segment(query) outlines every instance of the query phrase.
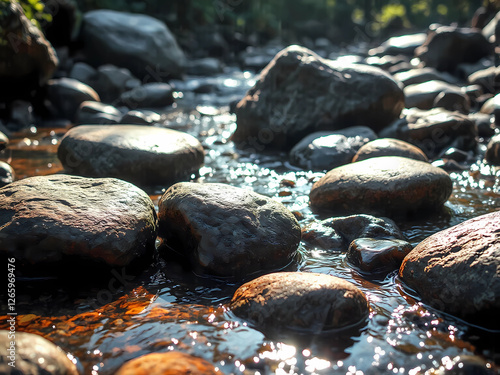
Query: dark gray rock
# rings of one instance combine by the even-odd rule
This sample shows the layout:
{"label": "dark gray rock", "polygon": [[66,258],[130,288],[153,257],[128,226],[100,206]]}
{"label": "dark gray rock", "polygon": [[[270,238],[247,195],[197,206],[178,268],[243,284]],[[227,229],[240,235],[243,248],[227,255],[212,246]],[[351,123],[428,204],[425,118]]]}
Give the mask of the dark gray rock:
{"label": "dark gray rock", "polygon": [[100,101],[99,95],[89,86],[76,80],[69,78],[51,79],[47,84],[47,98],[53,106],[57,115],[69,120],[74,121],[78,110],[81,104],[86,101]]}
{"label": "dark gray rock", "polygon": [[446,83],[442,81],[429,81],[420,84],[416,84],[405,87],[404,91],[406,99],[406,108],[410,108],[415,107],[421,109],[432,109],[436,98],[441,92],[452,93],[467,98],[462,92],[460,87]]}
{"label": "dark gray rock", "polygon": [[[3,329],[0,333],[0,344],[2,348],[6,348],[2,352],[2,360],[0,360],[0,373],[6,375],[16,375],[20,374],[27,375],[78,375],[78,371],[75,364],[69,360],[66,353],[60,348],[44,338],[35,334],[24,332],[15,332],[15,339],[9,337],[10,332]],[[10,352],[11,342],[15,342],[14,349]],[[8,362],[15,362],[15,367],[9,366]],[[12,354],[14,361],[9,358]]]}
{"label": "dark gray rock", "polygon": [[396,37],[392,37],[385,41],[378,47],[370,50],[369,52],[370,56],[401,55],[413,56],[416,48],[422,45],[425,41],[427,37],[427,33],[417,33],[415,34],[404,35]]}
{"label": "dark gray rock", "polygon": [[107,105],[100,102],[86,101],[81,104],[77,113],[76,118],[76,124],[80,125],[85,124],[85,125],[100,124],[115,124],[119,122],[122,116],[121,112],[116,108],[110,105]]}
{"label": "dark gray rock", "polygon": [[481,86],[484,93],[497,94],[500,90],[500,67],[491,67],[486,69],[478,71],[472,74],[468,78],[468,82],[472,85],[476,84]]}
{"label": "dark gray rock", "polygon": [[132,109],[141,108],[160,108],[168,106],[174,102],[173,95],[173,89],[169,84],[163,83],[148,83],[123,93],[120,97],[120,103]]}
{"label": "dark gray rock", "polygon": [[398,55],[400,56],[385,56],[381,57],[375,56],[369,57],[365,59],[364,63],[372,66],[377,67],[386,71],[390,70],[393,67],[402,63],[409,63],[410,61],[409,57]]}
{"label": "dark gray rock", "polygon": [[16,100],[11,103],[11,109],[10,118],[11,124],[15,124],[16,128],[20,129],[24,129],[33,126],[35,119],[33,113],[33,107],[31,103],[26,101],[20,100]]}
{"label": "dark gray rock", "polygon": [[8,138],[4,133],[0,132],[0,151],[1,151],[7,147],[9,143],[9,139]]}
{"label": "dark gray rock", "polygon": [[352,162],[360,161],[375,157],[388,156],[397,156],[409,158],[422,161],[428,161],[428,159],[424,152],[417,147],[409,143],[400,140],[388,138],[380,138],[367,143],[361,147],[353,158]]}
{"label": "dark gray rock", "polygon": [[344,217],[339,217],[326,219],[319,222],[314,222],[302,230],[302,239],[311,245],[326,250],[347,251],[351,242],[359,238],[394,239],[402,240],[405,238],[395,222],[388,218],[379,218],[368,215],[361,214]]}
{"label": "dark gray rock", "polygon": [[500,112],[500,94],[498,94],[493,97],[492,97],[485,101],[483,105],[481,106],[480,113],[487,114],[494,114]]}
{"label": "dark gray rock", "polygon": [[172,76],[180,76],[186,65],[186,60],[184,54],[177,44],[176,40],[164,23],[150,16],[139,14],[134,14],[109,10],[95,10],[86,13],[83,18],[83,22],[81,34],[88,60],[95,66],[110,64],[129,69],[132,74],[142,80],[157,81],[163,81]]}
{"label": "dark gray rock", "polygon": [[422,46],[416,49],[415,53],[427,66],[436,68],[436,70],[453,72],[460,63],[470,63],[475,62],[484,57],[489,56],[492,52],[492,46],[479,30],[475,29],[442,26],[432,31],[430,31],[426,40]]}
{"label": "dark gray rock", "polygon": [[27,265],[62,264],[67,257],[103,262],[112,266],[124,266],[143,256],[150,255],[154,247],[156,235],[156,215],[153,203],[147,194],[132,184],[116,179],[93,179],[64,175],[53,175],[28,178],[14,182],[0,189],[0,253]]}
{"label": "dark gray rock", "polygon": [[302,333],[317,334],[330,330],[343,328],[362,323],[368,317],[369,309],[369,304],[364,294],[355,286],[349,282],[333,276],[314,273],[290,272],[266,274],[241,286],[234,294],[230,304],[231,311],[239,317],[248,321],[264,332],[269,333],[297,331]]}
{"label": "dark gray rock", "polygon": [[452,193],[452,181],[446,172],[425,162],[399,157],[391,156],[373,158],[339,167],[330,171],[313,185],[310,194],[310,203],[314,208],[353,213],[365,213],[386,216],[404,216],[408,214],[426,214],[442,207]]}
{"label": "dark gray rock", "polygon": [[406,256],[399,271],[399,275],[405,284],[419,294],[423,301],[440,310],[486,327],[498,329],[500,325],[498,318],[498,312],[500,308],[500,249],[500,210],[492,213],[474,218],[455,226],[437,233],[426,239],[418,245]]}
{"label": "dark gray rock", "polygon": [[3,187],[8,184],[12,183],[15,179],[15,173],[12,167],[8,164],[6,162],[0,161],[0,188]]}
{"label": "dark gray rock", "polygon": [[348,264],[362,274],[371,277],[384,277],[389,273],[399,268],[404,258],[412,249],[411,244],[402,240],[388,239],[358,238],[351,243],[346,254],[346,260]]}
{"label": "dark gray rock", "polygon": [[28,96],[31,91],[48,81],[54,73],[58,65],[58,60],[55,51],[52,46],[46,39],[43,34],[25,15],[19,2],[0,2],[0,13],[2,17],[0,35],[0,40],[7,42],[0,44],[0,87],[9,87],[8,93],[0,93],[0,98],[11,99]]}
{"label": "dark gray rock", "polygon": [[412,109],[404,111],[404,117],[395,122],[380,133],[380,137],[389,138],[396,138],[413,144],[420,148],[430,158],[437,156],[443,151],[451,147],[455,147],[466,151],[474,149],[477,144],[476,140],[477,130],[473,122],[466,116],[457,112],[452,112],[439,108],[428,111],[424,111],[416,109]]}
{"label": "dark gray rock", "polygon": [[306,169],[315,170],[328,170],[346,164],[350,163],[353,157],[356,153],[364,144],[377,138],[376,134],[369,128],[358,126],[359,127],[352,127],[333,132],[317,132],[307,136],[291,149],[290,154],[290,164]]}
{"label": "dark gray rock", "polygon": [[492,137],[489,143],[488,143],[486,152],[485,157],[486,161],[491,164],[496,165],[500,165],[500,135],[495,135],[497,136]]}
{"label": "dark gray rock", "polygon": [[83,125],[70,129],[61,141],[58,150],[58,156],[65,170],[69,173],[93,177],[114,177],[142,185],[166,184],[185,179],[189,179],[192,173],[197,173],[204,160],[204,151],[199,141],[188,134],[169,129],[134,125],[114,125],[110,126],[90,125]]}
{"label": "dark gray rock", "polygon": [[192,60],[187,63],[187,73],[192,75],[201,76],[209,76],[218,74],[223,72],[223,65],[221,61],[216,58],[209,57],[196,60]]}
{"label": "dark gray rock", "polygon": [[475,124],[477,131],[477,136],[485,138],[489,138],[495,135],[495,131],[494,116],[478,112],[469,114],[468,118]]}
{"label": "dark gray rock", "polygon": [[394,78],[405,86],[423,83],[430,81],[440,81],[454,85],[458,84],[458,79],[450,74],[446,72],[441,72],[433,68],[428,67],[424,68],[418,68],[409,70],[394,74]]}
{"label": "dark gray rock", "polygon": [[282,149],[289,149],[299,142],[303,137],[316,131],[335,130],[351,125],[364,125],[376,130],[385,126],[398,117],[404,105],[404,97],[402,91],[391,77],[380,69],[358,64],[346,65],[323,59],[311,51],[299,46],[290,46],[279,53],[263,71],[260,78],[255,85],[240,102],[236,109],[238,127],[232,138],[242,148],[262,151],[267,148]]}
{"label": "dark gray rock", "polygon": [[177,183],[166,191],[159,201],[159,236],[165,240],[168,246],[189,260],[194,271],[221,276],[244,278],[258,272],[282,269],[293,261],[301,236],[300,226],[292,213],[287,210],[282,204],[262,195],[243,189],[221,184]]}
{"label": "dark gray rock", "polygon": [[471,104],[468,96],[464,93],[456,91],[451,91],[445,90],[440,93],[436,96],[432,105],[433,108],[442,108],[449,111],[457,111],[464,114],[469,114]]}
{"label": "dark gray rock", "polygon": [[120,122],[124,124],[145,125],[151,125],[159,123],[161,120],[161,115],[156,112],[152,111],[142,110],[141,111],[137,110],[133,110],[128,112],[121,118]]}
{"label": "dark gray rock", "polygon": [[97,81],[97,70],[91,66],[82,62],[78,62],[73,65],[69,74],[69,78],[71,78],[86,84],[93,87]]}
{"label": "dark gray rock", "polygon": [[125,68],[120,68],[113,65],[103,65],[98,68],[97,72],[96,81],[93,87],[99,95],[102,101],[108,103],[113,103],[117,101],[123,93],[139,87],[141,83],[137,78],[133,76],[129,70]]}

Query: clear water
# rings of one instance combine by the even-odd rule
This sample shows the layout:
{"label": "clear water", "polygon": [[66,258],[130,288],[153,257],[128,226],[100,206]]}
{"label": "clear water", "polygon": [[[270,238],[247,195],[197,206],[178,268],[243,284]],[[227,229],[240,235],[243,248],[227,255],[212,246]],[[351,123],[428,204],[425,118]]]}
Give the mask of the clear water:
{"label": "clear water", "polygon": [[[83,374],[113,374],[125,361],[147,353],[178,350],[205,358],[227,374],[422,374],[429,370],[449,367],[456,356],[478,355],[490,362],[500,362],[499,349],[500,333],[483,330],[431,309],[409,295],[393,273],[382,281],[374,282],[365,279],[348,267],[342,253],[324,251],[301,244],[302,260],[294,269],[333,275],[351,281],[365,293],[371,304],[370,318],[365,328],[351,335],[331,333],[322,337],[309,337],[301,339],[273,339],[251,327],[228,311],[227,305],[238,285],[196,276],[176,264],[158,260],[135,278],[119,270],[101,276],[105,281],[75,290],[52,280],[18,280],[17,308],[18,312],[18,330],[38,333],[59,345],[70,354]],[[165,126],[185,131],[198,137],[206,148],[206,161],[197,180],[201,182],[220,182],[250,189],[280,201],[300,217],[302,226],[319,219],[308,207],[308,195],[313,182],[323,174],[299,170],[289,165],[285,154],[264,155],[250,154],[235,148],[229,139],[236,126],[234,116],[229,113],[228,103],[241,97],[253,83],[251,74],[232,70],[217,78],[192,78],[176,86],[180,91],[178,105],[163,115]],[[410,242],[414,245],[434,233],[468,219],[500,208],[500,180],[498,172],[477,162],[469,171],[452,174],[455,188],[444,212],[419,221],[398,223]],[[56,157],[57,145],[65,129],[34,129],[17,134],[10,147],[0,155],[2,159],[10,161],[20,178],[61,172],[61,166]],[[189,91],[201,85],[211,85],[216,93],[196,95]],[[162,188],[149,192],[156,202],[162,192]],[[7,328],[6,319],[0,318],[0,328]]]}

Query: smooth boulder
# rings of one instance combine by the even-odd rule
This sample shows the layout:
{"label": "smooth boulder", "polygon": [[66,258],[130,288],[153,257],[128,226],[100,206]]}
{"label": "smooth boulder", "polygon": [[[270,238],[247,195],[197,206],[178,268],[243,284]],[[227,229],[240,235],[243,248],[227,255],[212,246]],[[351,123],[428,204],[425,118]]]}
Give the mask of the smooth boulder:
{"label": "smooth boulder", "polygon": [[379,47],[369,50],[369,55],[374,56],[384,56],[389,55],[393,56],[404,55],[413,56],[416,48],[420,46],[425,42],[427,35],[424,33],[416,33],[414,34],[404,35],[390,38],[381,44]]}
{"label": "smooth boulder", "polygon": [[67,173],[93,177],[114,177],[123,179],[130,182],[142,185],[154,185],[170,183],[190,178],[191,174],[197,173],[204,160],[204,149],[198,140],[192,136],[185,133],[169,129],[154,127],[134,125],[81,125],[69,130],[61,141],[58,150],[58,156]]}
{"label": "smooth boulder", "polygon": [[160,108],[168,106],[172,104],[174,100],[173,97],[173,89],[169,84],[163,83],[148,83],[125,92],[120,97],[120,103],[130,108]]}
{"label": "smooth boulder", "polygon": [[264,275],[245,284],[238,288],[232,298],[230,305],[231,311],[239,317],[248,321],[264,332],[275,333],[297,332],[311,334],[319,334],[332,330],[345,328],[361,323],[368,317],[369,305],[365,296],[358,288],[349,282],[336,277],[317,273],[285,272]]}
{"label": "smooth boulder", "polygon": [[8,145],[9,144],[9,140],[7,136],[2,132],[0,132],[0,151],[4,150]]}
{"label": "smooth boulder", "polygon": [[280,203],[262,195],[243,189],[227,185],[210,183],[204,184],[183,182],[173,185],[164,193],[159,202],[159,235],[167,245],[188,260],[195,271],[201,273],[232,277],[243,278],[258,272],[281,269],[291,263],[294,259],[301,236],[300,226],[292,213]]}
{"label": "smooth boulder", "polygon": [[409,143],[400,140],[388,138],[380,138],[367,143],[361,147],[353,158],[352,162],[360,161],[375,157],[388,156],[397,156],[409,158],[422,161],[428,161],[427,157],[423,151],[417,147]]}
{"label": "smooth boulder", "polygon": [[8,163],[1,161],[0,162],[0,188],[3,187],[8,184],[12,183],[15,179],[15,173],[13,169]]}
{"label": "smooth boulder", "polygon": [[171,351],[172,352],[147,354],[129,361],[119,368],[115,375],[222,375],[221,371],[205,360],[181,352]]}
{"label": "smooth boulder", "polygon": [[405,284],[420,295],[423,301],[440,310],[445,312],[490,328],[500,329],[498,317],[498,312],[500,308],[500,266],[500,211],[490,213],[474,218],[430,236],[419,244],[406,256],[400,269],[399,274]]}
{"label": "smooth boulder", "polygon": [[386,216],[404,216],[408,214],[426,214],[440,208],[447,201],[452,191],[452,182],[448,174],[440,168],[434,167],[428,163],[411,159],[393,156],[373,158],[339,167],[330,171],[312,186],[309,198],[311,206],[317,209],[322,209],[352,213],[363,213]]}
{"label": "smooth boulder", "polygon": [[457,95],[465,97],[460,88],[460,87],[441,81],[428,81],[423,83],[406,86],[404,90],[406,101],[406,108],[410,108],[415,107],[421,109],[429,109],[433,108],[436,97],[443,92],[448,93],[453,93]]}
{"label": "smooth boulder", "polygon": [[497,136],[492,137],[489,142],[487,146],[487,148],[485,156],[486,161],[491,164],[496,165],[500,165],[500,135],[495,135]]}
{"label": "smooth boulder", "polygon": [[[2,356],[0,359],[0,373],[4,375],[78,375],[78,371],[76,366],[62,349],[41,336],[25,332],[15,332],[15,337],[9,337],[11,332],[6,330],[0,330],[0,344],[2,348]],[[14,366],[9,366],[9,363],[14,363]],[[14,361],[9,358],[12,354]],[[13,347],[12,353],[9,349]],[[8,319],[15,319],[14,316]]]}
{"label": "smooth boulder", "polygon": [[307,136],[291,149],[289,157],[291,164],[305,169],[316,170],[328,170],[346,164],[350,163],[353,157],[360,148],[368,142],[377,138],[377,136],[370,128],[366,127],[356,126],[333,132],[317,132]]}
{"label": "smooth boulder", "polygon": [[95,66],[110,64],[128,69],[135,76],[142,80],[153,81],[163,81],[170,77],[179,77],[186,66],[186,58],[167,26],[159,20],[143,14],[134,14],[109,10],[94,10],[84,14],[81,35],[84,46],[84,50],[89,61]]}
{"label": "smooth boulder", "polygon": [[316,131],[335,130],[354,125],[365,125],[376,131],[397,119],[404,105],[404,94],[397,84],[388,74],[377,68],[359,64],[344,64],[324,59],[304,47],[290,46],[278,53],[262,72],[260,78],[236,107],[237,127],[232,139],[243,149],[252,149],[258,152],[268,148],[289,150],[304,137]]}
{"label": "smooth boulder", "polygon": [[58,264],[68,258],[96,261],[113,266],[124,266],[153,252],[156,235],[156,215],[153,203],[146,193],[130,183],[115,179],[93,179],[64,175],[52,175],[28,178],[11,183],[0,190],[0,253],[28,265]]}

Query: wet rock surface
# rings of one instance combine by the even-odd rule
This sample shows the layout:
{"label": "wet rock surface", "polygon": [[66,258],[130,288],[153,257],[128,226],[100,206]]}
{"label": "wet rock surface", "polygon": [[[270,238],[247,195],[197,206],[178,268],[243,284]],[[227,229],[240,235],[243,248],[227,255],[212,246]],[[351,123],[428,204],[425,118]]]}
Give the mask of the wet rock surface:
{"label": "wet rock surface", "polygon": [[369,306],[365,296],[359,289],[349,282],[333,276],[314,273],[296,273],[275,273],[262,276],[243,285],[235,292],[231,301],[230,308],[237,316],[248,321],[264,331],[295,331],[318,334],[325,331],[342,328],[361,323],[368,316]]}
{"label": "wet rock surface", "polygon": [[499,329],[500,326],[497,318],[500,300],[500,274],[498,265],[500,261],[500,238],[497,234],[500,230],[500,211],[477,217],[437,233],[422,241],[404,260],[399,271],[400,276],[405,284],[419,294],[423,301],[440,310],[487,327]]}
{"label": "wet rock surface", "polygon": [[428,111],[423,111],[416,109],[406,110],[403,117],[382,131],[379,135],[384,138],[396,138],[413,144],[421,149],[430,158],[437,156],[441,152],[451,147],[455,147],[464,150],[471,150],[475,148],[477,144],[476,140],[477,132],[475,124],[466,116],[457,112],[451,112],[440,108],[436,108]]}
{"label": "wet rock surface", "polygon": [[0,151],[1,151],[7,147],[9,142],[9,140],[7,136],[4,133],[0,132]]}
{"label": "wet rock surface", "polygon": [[442,170],[424,162],[398,157],[377,157],[339,167],[330,171],[313,185],[310,194],[310,203],[314,208],[328,210],[353,213],[364,213],[387,216],[403,216],[407,214],[426,214],[440,208],[450,196],[452,189],[452,183],[448,174]]}
{"label": "wet rock surface", "polygon": [[360,148],[368,142],[377,138],[376,134],[369,127],[351,127],[345,129],[333,132],[316,132],[306,137],[293,147],[290,153],[290,160],[291,164],[305,169],[316,170],[328,170],[346,164],[350,163],[353,157]]}
{"label": "wet rock surface", "polygon": [[392,271],[399,269],[400,265],[407,254],[412,250],[412,245],[403,240],[389,239],[357,238],[350,245],[346,255],[346,260],[348,264],[362,274],[371,277],[383,277]]}
{"label": "wet rock surface", "polygon": [[13,182],[15,179],[15,173],[13,169],[8,163],[1,161],[0,162],[0,188],[3,187],[8,184]]}
{"label": "wet rock surface", "polygon": [[315,222],[304,228],[302,232],[302,239],[306,242],[312,245],[326,250],[343,251],[347,251],[351,242],[359,238],[396,239],[402,240],[404,237],[395,222],[388,218],[379,218],[368,215],[361,214],[344,217],[338,217],[326,219],[319,222]]}
{"label": "wet rock surface", "polygon": [[204,359],[198,358],[188,354],[173,351],[164,353],[153,353],[139,357],[128,362],[117,371],[114,375],[222,375],[224,374]]}
{"label": "wet rock surface", "polygon": [[169,129],[134,125],[115,125],[111,126],[101,125],[83,125],[74,128],[67,132],[58,149],[58,156],[65,170],[69,173],[92,177],[117,177],[137,184],[146,185],[166,184],[189,178],[191,174],[196,173],[204,161],[204,151],[199,141],[192,136],[181,132]]}
{"label": "wet rock surface", "polygon": [[388,138],[380,138],[367,143],[361,147],[353,158],[352,162],[360,161],[375,157],[388,156],[397,156],[409,158],[422,161],[428,161],[428,159],[424,152],[417,147],[409,143],[400,140]]}
{"label": "wet rock surface", "polygon": [[281,51],[263,71],[260,78],[255,85],[240,102],[236,109],[238,127],[232,138],[242,148],[251,148],[261,151],[267,148],[282,149],[289,149],[307,135],[316,131],[337,129],[351,125],[366,125],[377,131],[398,117],[404,105],[404,97],[402,91],[391,77],[380,69],[361,65],[346,65],[323,59],[308,49],[297,46],[291,46]]}
{"label": "wet rock surface", "polygon": [[418,84],[413,84],[405,87],[404,91],[406,100],[406,107],[411,108],[415,107],[421,109],[430,109],[434,106],[436,97],[442,93],[452,93],[465,98],[465,94],[462,94],[460,87],[440,81],[428,81]]}
{"label": "wet rock surface", "polygon": [[86,13],[83,18],[82,37],[87,57],[91,63],[97,66],[106,64],[110,64],[129,69],[131,73],[140,79],[156,80],[159,74],[163,80],[173,76],[179,76],[185,68],[186,60],[184,54],[177,44],[176,40],[164,23],[150,16],[107,10],[95,10]]}
{"label": "wet rock surface", "polygon": [[386,41],[382,43],[379,47],[372,49],[369,52],[370,55],[377,55],[381,56],[390,55],[404,55],[413,56],[416,48],[422,45],[425,41],[428,36],[424,33],[416,33],[414,34],[404,35],[396,37],[391,37]]}
{"label": "wet rock surface", "polygon": [[487,146],[486,154],[485,155],[485,159],[490,163],[494,165],[500,165],[500,135],[495,135],[497,136],[492,137],[490,141]]}
{"label": "wet rock surface", "polygon": [[123,93],[120,97],[120,102],[130,108],[159,108],[168,106],[172,104],[174,100],[173,97],[173,89],[169,84],[163,83],[149,83]]}
{"label": "wet rock surface", "polygon": [[[19,374],[28,375],[78,375],[77,368],[73,362],[69,360],[65,352],[60,348],[44,338],[34,334],[23,332],[15,332],[15,338],[9,337],[9,331],[2,330],[0,333],[0,344],[4,349],[0,363],[0,373],[7,375],[15,375]],[[12,351],[14,360],[9,359],[9,348],[13,347]],[[9,366],[8,363],[14,363],[15,366]]]}
{"label": "wet rock surface", "polygon": [[398,81],[402,83],[405,87],[411,85],[420,84],[431,81],[441,81],[449,84],[456,85],[459,80],[450,74],[445,72],[441,72],[433,68],[426,67],[428,68],[418,68],[409,70],[394,74],[394,78]]}
{"label": "wet rock surface", "polygon": [[100,102],[92,101],[84,101],[80,106],[77,112],[76,119],[76,123],[80,125],[103,124],[115,124],[119,122],[123,114],[116,108],[110,105],[105,104]]}
{"label": "wet rock surface", "polygon": [[80,177],[63,175],[33,177],[14,182],[0,189],[0,252],[6,256],[13,257],[19,262],[29,265],[43,265],[49,263],[64,264],[64,260],[69,257],[85,260],[92,260],[115,266],[124,266],[152,252],[156,235],[156,215],[152,201],[147,194],[133,185],[117,179],[89,179]]}
{"label": "wet rock surface", "polygon": [[300,228],[296,219],[282,204],[254,192],[222,184],[177,183],[164,193],[159,202],[159,234],[170,248],[188,258],[194,270],[203,273],[241,278],[247,277],[253,273],[281,269],[293,261],[301,236]]}

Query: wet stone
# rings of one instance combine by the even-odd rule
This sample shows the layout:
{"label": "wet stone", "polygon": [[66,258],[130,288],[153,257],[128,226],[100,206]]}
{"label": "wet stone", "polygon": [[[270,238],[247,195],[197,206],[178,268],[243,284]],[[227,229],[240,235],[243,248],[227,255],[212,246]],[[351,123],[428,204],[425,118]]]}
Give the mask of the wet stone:
{"label": "wet stone", "polygon": [[221,184],[177,183],[166,191],[159,201],[159,235],[167,245],[188,260],[196,272],[221,276],[243,278],[258,272],[282,269],[294,260],[301,235],[300,227],[295,217],[282,204],[262,195],[243,189]]}
{"label": "wet stone", "polygon": [[190,178],[191,174],[196,173],[204,161],[204,149],[198,140],[190,135],[177,131],[163,128],[134,125],[83,125],[70,129],[61,141],[58,150],[58,156],[67,173],[93,177],[114,177],[123,179],[130,182],[142,185],[156,185],[170,183]]}
{"label": "wet stone", "polygon": [[383,277],[389,273],[399,268],[405,256],[412,250],[412,245],[403,240],[389,239],[358,238],[351,243],[346,255],[346,260],[348,264],[362,274],[374,277]]}
{"label": "wet stone", "polygon": [[0,162],[0,188],[5,186],[6,185],[11,183],[14,182],[15,178],[15,173],[13,169],[8,163],[1,161]]}
{"label": "wet stone", "polygon": [[443,92],[449,93],[453,93],[459,96],[466,98],[465,94],[462,93],[460,87],[440,81],[430,81],[419,84],[416,84],[405,87],[404,91],[406,99],[406,107],[411,108],[415,107],[421,109],[429,109],[433,108],[437,96]]}
{"label": "wet stone", "polygon": [[153,203],[147,194],[130,183],[115,179],[93,179],[64,175],[53,175],[28,178],[14,182],[0,189],[0,253],[29,265],[62,264],[68,257],[99,262],[113,266],[124,266],[152,252],[156,236],[156,215]]}
{"label": "wet stone", "polygon": [[120,122],[124,124],[145,125],[152,125],[161,122],[161,115],[156,112],[152,111],[142,110],[141,111],[137,110],[131,110],[124,115],[121,119]]}
{"label": "wet stone", "polygon": [[295,146],[290,152],[290,160],[291,164],[305,169],[316,170],[328,170],[351,162],[352,158],[361,147],[368,142],[377,138],[376,134],[369,128],[360,126],[343,129],[335,132],[317,132],[307,136]]}
{"label": "wet stone", "polygon": [[335,217],[312,223],[302,231],[302,239],[311,245],[326,250],[343,251],[347,251],[351,242],[359,238],[396,239],[402,240],[405,238],[395,222],[388,218],[379,218],[368,215],[361,214],[344,217]]}
{"label": "wet stone", "polygon": [[435,108],[442,108],[446,110],[453,111],[457,111],[464,114],[468,114],[470,110],[470,102],[469,97],[465,94],[461,92],[453,91],[448,91],[444,90],[435,97],[432,107]]}
{"label": "wet stone", "polygon": [[109,105],[100,102],[88,101],[81,103],[81,104],[77,113],[76,120],[76,124],[83,124],[87,125],[96,124],[114,124],[118,123],[122,115],[120,111],[116,108],[110,105]]}
{"label": "wet stone", "polygon": [[[60,348],[44,338],[34,334],[23,332],[15,332],[15,343],[13,352],[15,367],[9,366],[9,350],[13,339],[9,337],[9,332],[2,330],[0,333],[0,344],[2,348],[2,358],[0,361],[0,373],[6,375],[15,375],[19,374],[32,375],[78,375],[77,369],[74,363],[69,360],[65,352]],[[4,358],[4,353],[8,354]]]}
{"label": "wet stone", "polygon": [[7,147],[9,142],[9,140],[7,136],[4,133],[0,132],[0,151],[1,151]]}
{"label": "wet stone", "polygon": [[495,135],[497,136],[492,137],[489,143],[488,143],[486,152],[485,157],[486,161],[491,164],[496,165],[500,165],[500,135]]}
{"label": "wet stone", "polygon": [[411,86],[409,85],[419,84],[431,81],[441,81],[450,84],[454,85],[458,83],[458,79],[450,74],[445,72],[441,72],[433,68],[426,67],[428,68],[418,68],[409,70],[394,74],[394,78],[405,86]]}
{"label": "wet stone", "polygon": [[114,375],[224,375],[221,371],[210,363],[203,359],[179,352],[173,351],[164,353],[154,353],[145,355],[132,360],[124,364]]}
{"label": "wet stone", "polygon": [[47,84],[47,97],[53,106],[57,115],[70,120],[74,120],[81,104],[86,101],[100,101],[99,95],[89,86],[76,80],[69,78],[61,78],[59,79],[52,79]]}
{"label": "wet stone", "polygon": [[396,37],[392,37],[385,41],[378,47],[370,50],[369,54],[373,56],[398,55],[404,55],[413,56],[416,48],[423,44],[427,36],[425,33],[418,33],[414,34],[404,35]]}
{"label": "wet stone", "polygon": [[290,46],[277,54],[273,60],[261,73],[261,77],[236,107],[237,125],[233,138],[240,148],[254,149],[258,152],[267,148],[289,150],[303,138],[313,132],[339,129],[350,125],[366,125],[377,131],[399,117],[400,112],[404,106],[404,96],[402,91],[394,80],[388,74],[377,68],[359,64],[340,64],[334,61],[324,59],[308,49],[297,46]]}
{"label": "wet stone", "polygon": [[406,256],[400,269],[399,274],[405,284],[419,295],[424,302],[442,311],[489,328],[499,329],[498,313],[500,306],[500,240],[498,234],[500,230],[500,210],[492,213],[480,216],[432,235],[420,243]]}
{"label": "wet stone", "polygon": [[409,158],[422,161],[428,161],[428,159],[424,152],[417,147],[409,143],[400,140],[388,138],[380,138],[367,143],[358,150],[352,161],[353,162],[360,161],[375,157],[388,156],[397,156]]}
{"label": "wet stone", "polygon": [[120,103],[132,109],[139,108],[162,108],[170,105],[174,102],[173,95],[173,89],[168,83],[154,83],[148,83],[125,92],[120,97]]}
{"label": "wet stone", "polygon": [[310,194],[310,203],[313,208],[340,212],[357,213],[363,213],[386,216],[404,216],[408,214],[427,214],[442,207],[449,197],[452,190],[452,181],[446,172],[427,163],[411,159],[392,156],[373,158],[339,167],[330,171],[313,185]]}
{"label": "wet stone", "polygon": [[500,91],[500,67],[493,66],[486,69],[480,70],[472,74],[468,78],[468,82],[472,85],[480,85],[485,93],[490,93],[495,94]]}
{"label": "wet stone", "polygon": [[336,277],[315,273],[285,272],[264,275],[245,284],[236,290],[230,304],[231,311],[239,317],[248,321],[259,329],[267,333],[275,333],[296,332],[318,334],[331,330],[344,328],[362,323],[367,317],[369,312],[369,306],[365,296],[358,288],[349,282]]}
{"label": "wet stone", "polygon": [[455,147],[466,151],[475,149],[477,143],[476,139],[477,131],[475,124],[465,115],[455,112],[451,112],[440,108],[436,108],[428,111],[415,109],[405,110],[404,115],[401,119],[395,122],[380,133],[380,137],[395,138],[408,142],[417,146],[430,158],[437,157],[442,151],[451,147]]}

